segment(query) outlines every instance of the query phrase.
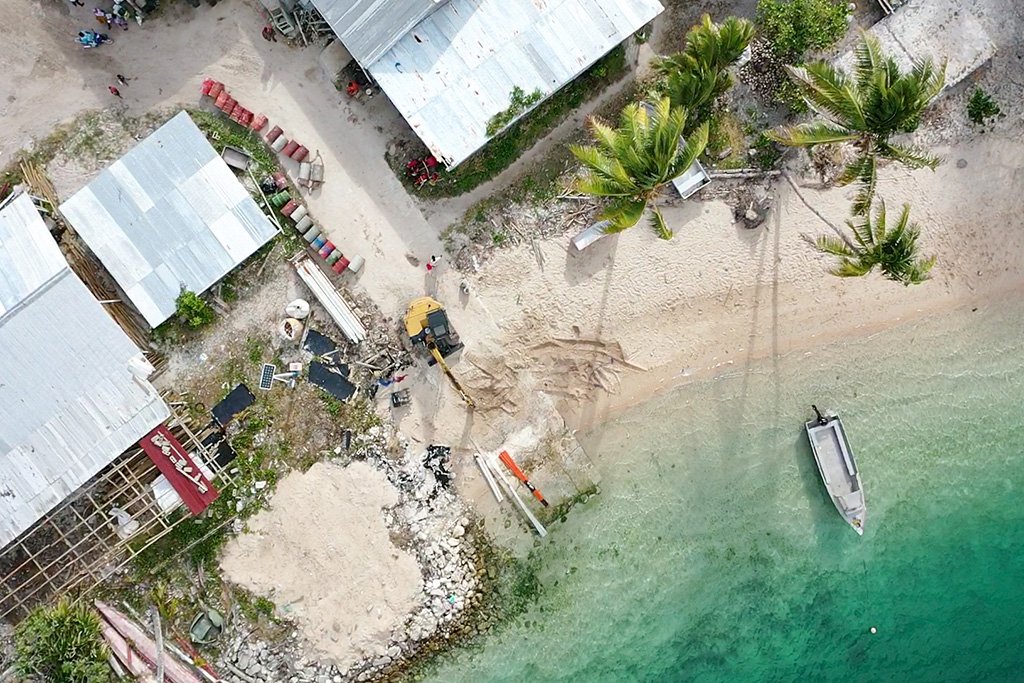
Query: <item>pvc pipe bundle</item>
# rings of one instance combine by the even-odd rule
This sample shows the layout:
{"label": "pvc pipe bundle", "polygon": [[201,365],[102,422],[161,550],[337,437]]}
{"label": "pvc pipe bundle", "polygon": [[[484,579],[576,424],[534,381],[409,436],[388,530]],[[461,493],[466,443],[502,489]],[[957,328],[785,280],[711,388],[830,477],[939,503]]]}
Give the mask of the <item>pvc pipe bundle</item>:
{"label": "pvc pipe bundle", "polygon": [[331,283],[314,262],[307,257],[303,257],[295,263],[296,272],[306,285],[327,311],[330,316],[350,341],[354,343],[358,343],[366,338],[366,329],[358,318],[351,310]]}

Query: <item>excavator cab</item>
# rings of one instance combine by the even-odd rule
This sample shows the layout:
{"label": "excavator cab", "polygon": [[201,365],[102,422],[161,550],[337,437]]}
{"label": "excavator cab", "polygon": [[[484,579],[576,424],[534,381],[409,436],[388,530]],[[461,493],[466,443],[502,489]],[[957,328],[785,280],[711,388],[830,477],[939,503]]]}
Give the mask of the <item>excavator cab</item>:
{"label": "excavator cab", "polygon": [[452,326],[442,305],[431,297],[421,297],[410,302],[404,321],[407,333],[413,345],[423,344],[429,354],[428,365],[438,364],[466,403],[472,408],[476,405],[466,393],[444,360],[464,346]]}

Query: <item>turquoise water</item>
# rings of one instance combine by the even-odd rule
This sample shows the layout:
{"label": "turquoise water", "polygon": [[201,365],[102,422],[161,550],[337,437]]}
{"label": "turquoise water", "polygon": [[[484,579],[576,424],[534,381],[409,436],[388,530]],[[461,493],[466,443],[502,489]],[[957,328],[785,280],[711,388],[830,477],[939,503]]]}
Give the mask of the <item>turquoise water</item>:
{"label": "turquoise water", "polygon": [[[662,396],[581,439],[602,472],[602,494],[574,511],[541,546],[544,590],[534,609],[474,650],[459,652],[433,674],[437,681],[845,681],[1024,681],[1024,395],[1024,304],[949,314],[845,344],[779,358]],[[801,428],[812,403],[840,410],[864,476],[870,514],[863,539],[845,526],[824,494]]]}

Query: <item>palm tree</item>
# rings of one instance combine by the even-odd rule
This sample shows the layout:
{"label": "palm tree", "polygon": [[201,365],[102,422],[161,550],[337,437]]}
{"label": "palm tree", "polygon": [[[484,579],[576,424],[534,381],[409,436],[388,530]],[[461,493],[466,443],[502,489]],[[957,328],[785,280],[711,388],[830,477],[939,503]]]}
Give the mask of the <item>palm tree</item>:
{"label": "palm tree", "polygon": [[883,53],[877,39],[862,32],[862,41],[855,51],[854,77],[824,62],[816,62],[800,67],[786,66],[788,72],[802,91],[805,101],[821,118],[812,122],[782,127],[768,133],[770,138],[785,145],[811,147],[822,144],[851,142],[859,153],[844,169],[837,182],[842,186],[857,180],[861,187],[853,206],[854,215],[866,215],[870,208],[875,189],[878,158],[894,160],[914,169],[923,167],[936,168],[939,158],[911,145],[893,143],[889,140],[895,134],[913,132],[918,127],[922,112],[941,91],[945,82],[945,64],[937,68],[930,60],[916,61],[909,72],[903,74],[894,60]]}
{"label": "palm tree", "polygon": [[861,222],[846,221],[853,235],[852,243],[844,234],[842,239],[830,236],[819,236],[814,245],[823,253],[839,257],[839,263],[829,271],[838,277],[856,277],[868,274],[877,266],[886,278],[906,285],[922,283],[930,277],[929,272],[935,263],[935,256],[919,257],[917,241],[920,235],[920,226],[909,222],[910,206],[905,204],[896,225],[891,228],[887,226],[885,205],[882,201],[873,222],[869,211],[859,218]]}
{"label": "palm tree", "polygon": [[571,145],[570,150],[584,166],[586,173],[574,183],[577,191],[599,197],[611,198],[611,202],[599,218],[611,222],[604,232],[620,232],[637,224],[646,209],[651,208],[651,225],[661,239],[670,239],[674,233],[668,227],[655,202],[665,185],[688,169],[704,150],[708,137],[708,123],[703,123],[684,142],[682,134],[687,118],[686,109],[671,106],[668,98],[663,98],[654,106],[632,103],[622,110],[620,126],[614,129],[595,118],[589,118],[588,125],[597,145]]}
{"label": "palm tree", "polygon": [[733,85],[733,79],[727,68],[738,59],[746,48],[754,34],[753,24],[747,20],[729,16],[721,25],[714,24],[708,14],[704,14],[699,24],[690,29],[686,37],[686,45],[683,51],[654,61],[654,69],[666,78],[662,88],[675,106],[681,106],[691,111],[701,110]]}

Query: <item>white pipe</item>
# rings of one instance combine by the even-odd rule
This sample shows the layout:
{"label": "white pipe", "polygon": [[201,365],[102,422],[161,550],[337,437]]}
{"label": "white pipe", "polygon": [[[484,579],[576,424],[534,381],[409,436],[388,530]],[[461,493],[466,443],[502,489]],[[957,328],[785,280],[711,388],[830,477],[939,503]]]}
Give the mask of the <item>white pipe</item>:
{"label": "white pipe", "polygon": [[499,504],[503,501],[503,497],[495,481],[493,476],[485,462],[482,459],[479,454],[474,456],[475,460],[483,475],[492,493]]}
{"label": "white pipe", "polygon": [[329,280],[307,256],[294,263],[298,275],[325,308],[330,316],[352,343],[358,343],[366,338],[366,329],[345,302]]}

